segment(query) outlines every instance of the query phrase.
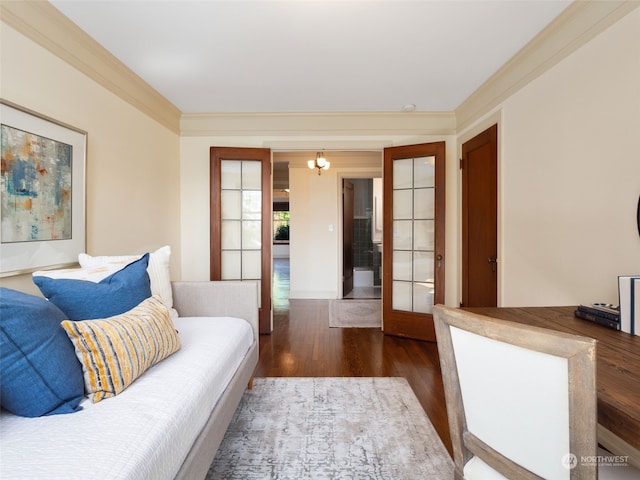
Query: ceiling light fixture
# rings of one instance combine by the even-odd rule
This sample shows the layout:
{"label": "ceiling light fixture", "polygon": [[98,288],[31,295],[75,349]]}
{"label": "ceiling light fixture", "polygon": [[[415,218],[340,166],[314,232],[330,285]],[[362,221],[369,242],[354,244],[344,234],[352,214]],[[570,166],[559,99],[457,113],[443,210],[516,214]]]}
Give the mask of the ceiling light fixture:
{"label": "ceiling light fixture", "polygon": [[318,168],[318,175],[321,175],[321,170],[328,170],[330,166],[330,163],[324,156],[321,152],[317,152],[315,160],[308,160],[307,164],[308,164],[309,169],[313,169]]}

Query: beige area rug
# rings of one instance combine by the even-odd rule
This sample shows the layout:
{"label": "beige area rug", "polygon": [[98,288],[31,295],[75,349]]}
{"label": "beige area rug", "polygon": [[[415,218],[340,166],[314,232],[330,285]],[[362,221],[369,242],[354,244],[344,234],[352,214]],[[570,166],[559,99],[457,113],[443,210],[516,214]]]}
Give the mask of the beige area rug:
{"label": "beige area rug", "polygon": [[207,475],[206,480],[229,479],[284,479],[299,480],[314,479],[436,480],[453,478],[453,462],[405,378],[361,378],[255,378],[253,389],[245,393]]}
{"label": "beige area rug", "polygon": [[382,328],[382,317],[381,313],[382,305],[380,299],[345,299],[343,300],[330,300],[329,309],[329,321],[330,327],[357,328]]}

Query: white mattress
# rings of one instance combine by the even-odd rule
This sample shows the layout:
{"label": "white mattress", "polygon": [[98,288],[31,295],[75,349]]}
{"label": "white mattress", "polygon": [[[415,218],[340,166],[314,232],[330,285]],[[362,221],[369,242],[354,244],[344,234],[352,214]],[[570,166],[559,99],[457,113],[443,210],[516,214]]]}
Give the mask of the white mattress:
{"label": "white mattress", "polygon": [[0,417],[0,479],[136,479],[157,480],[174,478],[192,445],[224,390],[253,342],[253,331],[246,321],[234,318],[176,318],[174,322],[181,339],[182,349],[150,369],[118,396],[93,404],[87,398],[83,402],[83,410],[75,413],[30,419],[9,414],[4,411]]}

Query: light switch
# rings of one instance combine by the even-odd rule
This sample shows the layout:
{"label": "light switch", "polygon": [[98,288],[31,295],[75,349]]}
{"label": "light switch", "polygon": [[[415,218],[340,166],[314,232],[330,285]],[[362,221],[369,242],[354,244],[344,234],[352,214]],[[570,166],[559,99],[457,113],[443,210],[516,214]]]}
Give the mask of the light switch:
{"label": "light switch", "polygon": [[334,230],[334,226],[333,224],[329,224],[328,227],[329,232],[333,232]]}

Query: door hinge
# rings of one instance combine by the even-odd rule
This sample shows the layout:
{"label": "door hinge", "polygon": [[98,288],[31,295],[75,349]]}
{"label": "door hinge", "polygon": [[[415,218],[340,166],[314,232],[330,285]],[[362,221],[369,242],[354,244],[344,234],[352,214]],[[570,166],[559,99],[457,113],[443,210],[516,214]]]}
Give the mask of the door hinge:
{"label": "door hinge", "polygon": [[461,169],[461,171],[464,167],[464,163],[463,158],[460,158],[459,161],[459,169]]}

